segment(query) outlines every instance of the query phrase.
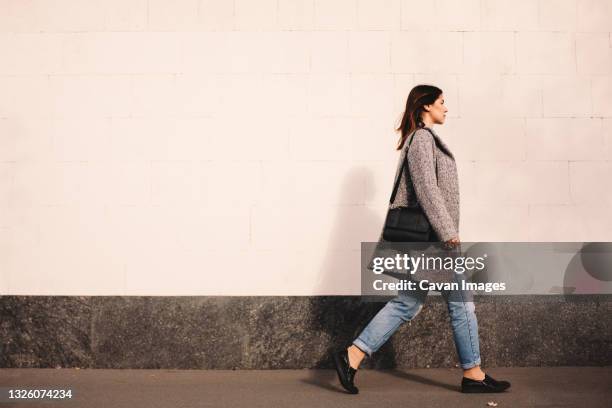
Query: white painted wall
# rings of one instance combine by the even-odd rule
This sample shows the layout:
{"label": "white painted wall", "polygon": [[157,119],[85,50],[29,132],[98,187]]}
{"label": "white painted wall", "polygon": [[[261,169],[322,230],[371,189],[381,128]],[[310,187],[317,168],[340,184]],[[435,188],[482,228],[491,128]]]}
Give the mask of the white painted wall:
{"label": "white painted wall", "polygon": [[288,295],[359,294],[359,242],[377,240],[390,194],[397,159],[395,131],[409,90],[418,83],[432,83],[444,89],[449,113],[446,124],[435,129],[450,145],[458,160],[461,188],[461,240],[466,241],[612,241],[612,2],[608,0],[439,0],[433,1],[363,0],[174,0],[0,0],[0,289],[3,294],[43,295]]}

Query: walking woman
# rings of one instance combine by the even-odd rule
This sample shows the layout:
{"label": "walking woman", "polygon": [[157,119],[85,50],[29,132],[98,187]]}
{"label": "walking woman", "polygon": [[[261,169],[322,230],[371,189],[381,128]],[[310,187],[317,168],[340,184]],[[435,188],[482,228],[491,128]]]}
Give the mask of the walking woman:
{"label": "walking woman", "polygon": [[[444,104],[444,96],[441,89],[430,85],[417,85],[409,93],[400,127],[401,135],[397,148],[401,152],[396,177],[401,173],[399,187],[389,208],[421,206],[435,233],[435,240],[444,243],[446,248],[456,248],[459,244],[459,190],[457,170],[454,156],[446,145],[433,130],[433,125],[443,125],[448,110]],[[357,394],[358,390],[354,383],[355,374],[364,356],[371,357],[393,334],[405,322],[412,320],[421,310],[428,291],[420,290],[401,291],[380,310],[348,348],[334,352],[332,357],[342,386],[350,393]],[[498,381],[482,371],[479,347],[478,326],[472,292],[440,291],[447,304],[455,345],[463,372],[461,391],[467,393],[501,392],[510,387],[509,381]],[[403,166],[405,153],[409,166]],[[453,271],[453,279],[460,279]],[[381,234],[379,242],[385,242]]]}

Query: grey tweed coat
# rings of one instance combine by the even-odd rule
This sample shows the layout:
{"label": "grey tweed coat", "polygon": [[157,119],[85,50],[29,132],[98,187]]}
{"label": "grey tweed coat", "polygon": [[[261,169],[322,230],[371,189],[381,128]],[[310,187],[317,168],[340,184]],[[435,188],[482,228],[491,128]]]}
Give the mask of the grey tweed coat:
{"label": "grey tweed coat", "polygon": [[[406,140],[399,156],[394,179],[396,179],[402,166],[404,155],[408,154],[408,166],[403,167],[400,183],[393,203],[389,203],[389,209],[398,207],[415,206],[418,202],[426,215],[439,241],[444,242],[459,235],[460,201],[458,175],[454,154],[432,128],[418,128],[414,133],[414,138],[409,148],[410,134]],[[452,281],[452,275],[430,270],[416,273],[413,277],[418,280],[425,279],[432,281]],[[389,241],[383,239],[381,229],[378,245]],[[377,249],[375,255],[381,257],[381,252]],[[436,181],[436,168],[437,170],[437,184]],[[382,256],[391,256],[386,253]]]}

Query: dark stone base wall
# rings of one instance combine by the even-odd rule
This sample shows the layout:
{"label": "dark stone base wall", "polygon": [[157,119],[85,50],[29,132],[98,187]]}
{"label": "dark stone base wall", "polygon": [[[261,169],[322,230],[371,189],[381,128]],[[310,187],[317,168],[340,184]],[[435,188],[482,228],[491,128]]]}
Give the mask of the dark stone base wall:
{"label": "dark stone base wall", "polygon": [[[330,351],[349,343],[385,303],[364,303],[359,296],[263,297],[138,297],[1,296],[0,301],[0,368],[35,367],[218,369],[331,368]],[[527,297],[484,296],[477,298],[476,311],[479,323],[483,367],[508,366],[600,366],[612,364],[612,298],[608,296],[554,296]],[[458,363],[445,302],[438,296],[429,296],[423,310],[413,321],[405,323],[371,359],[365,359],[361,368],[392,368],[455,367]]]}

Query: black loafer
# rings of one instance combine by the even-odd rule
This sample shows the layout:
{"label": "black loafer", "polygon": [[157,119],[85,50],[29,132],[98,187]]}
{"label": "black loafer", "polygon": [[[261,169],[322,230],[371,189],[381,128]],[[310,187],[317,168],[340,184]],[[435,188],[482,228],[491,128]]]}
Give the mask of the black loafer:
{"label": "black loafer", "polygon": [[357,370],[351,367],[349,363],[348,353],[349,352],[345,349],[333,353],[333,358],[336,371],[341,384],[348,392],[352,394],[356,394],[360,391],[358,389],[354,384],[354,378]]}
{"label": "black loafer", "polygon": [[496,380],[487,374],[485,374],[484,380],[480,381],[475,380],[463,377],[461,385],[461,393],[495,393],[502,392],[509,388],[511,384],[507,381],[500,381]]}

